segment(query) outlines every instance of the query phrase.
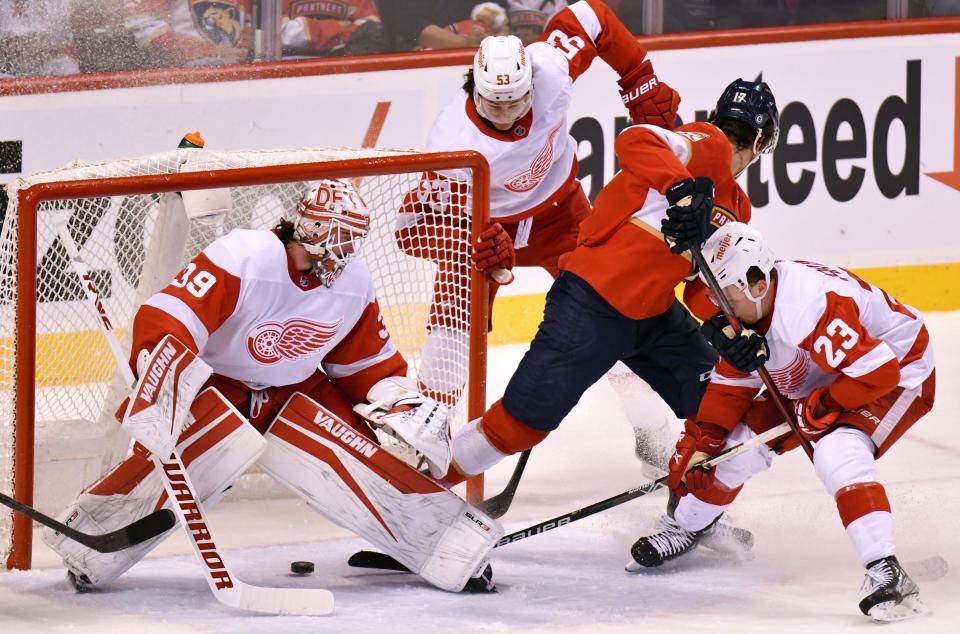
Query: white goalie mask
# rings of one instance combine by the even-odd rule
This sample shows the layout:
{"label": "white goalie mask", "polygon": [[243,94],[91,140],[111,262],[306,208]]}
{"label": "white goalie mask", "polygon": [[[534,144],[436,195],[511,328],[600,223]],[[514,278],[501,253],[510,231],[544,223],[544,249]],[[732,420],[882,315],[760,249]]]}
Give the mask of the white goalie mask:
{"label": "white goalie mask", "polygon": [[[721,289],[733,285],[755,304],[758,319],[762,318],[761,301],[769,291],[770,283],[770,272],[774,266],[775,258],[758,231],[741,222],[730,222],[719,228],[705,243],[702,252]],[[767,282],[767,290],[757,298],[751,292],[747,272],[754,267],[758,268]],[[700,276],[706,284],[702,270]]]}
{"label": "white goalie mask", "polygon": [[481,116],[498,126],[510,126],[525,115],[531,109],[533,84],[532,79],[532,69],[522,42],[518,37],[511,35],[506,36],[490,36],[483,40],[475,55],[473,66],[474,92],[473,96],[476,107]]}
{"label": "white goalie mask", "polygon": [[323,179],[312,184],[300,199],[293,217],[289,218],[294,226],[294,238],[300,242],[310,255],[313,262],[313,270],[325,287],[330,287],[336,280],[349,260],[356,254],[369,229],[370,217],[367,205],[353,187],[342,181],[331,179]]}

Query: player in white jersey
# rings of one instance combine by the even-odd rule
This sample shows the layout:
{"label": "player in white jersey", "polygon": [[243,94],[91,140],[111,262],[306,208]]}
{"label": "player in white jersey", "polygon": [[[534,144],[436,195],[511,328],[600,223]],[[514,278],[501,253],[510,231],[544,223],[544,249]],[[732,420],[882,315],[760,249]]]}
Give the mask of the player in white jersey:
{"label": "player in white jersey", "polygon": [[[143,382],[152,374],[157,351],[170,342],[188,349],[211,370],[192,387],[178,379],[171,398],[190,399],[192,418],[176,444],[206,506],[216,502],[252,461],[333,520],[374,541],[383,533],[389,544],[402,544],[418,569],[430,553],[418,551],[418,530],[410,530],[409,541],[391,523],[390,513],[412,492],[422,513],[438,498],[448,511],[462,502],[381,454],[368,419],[423,452],[428,464],[446,467],[449,457],[447,409],[419,393],[415,381],[406,377],[407,365],[384,327],[369,270],[355,254],[368,230],[370,219],[365,203],[349,184],[334,180],[319,180],[306,191],[295,210],[270,230],[237,229],[213,242],[191,261],[168,286],[148,299],[135,315],[130,363]],[[168,503],[147,448],[137,442],[132,455],[80,495],[64,514],[73,526],[125,525]],[[43,539],[61,554],[77,586],[100,585],[118,577],[156,545],[165,535],[112,555],[102,555],[47,530]],[[430,517],[419,521],[409,513],[397,513],[405,524],[430,533]],[[463,585],[425,570],[424,577],[447,590]]]}
{"label": "player in white jersey", "polygon": [[[512,269],[513,265],[544,268],[555,279],[559,273],[558,258],[575,247],[580,223],[590,212],[590,204],[577,178],[576,140],[568,133],[567,115],[574,83],[599,56],[619,74],[620,95],[635,124],[648,123],[672,129],[680,99],[678,93],[657,78],[645,50],[608,7],[600,0],[581,0],[554,14],[540,37],[525,48],[517,36],[488,37],[481,43],[462,89],[455,93],[436,119],[425,144],[430,151],[474,149],[486,157],[491,169],[490,213],[493,223],[482,235],[473,259],[480,270]],[[410,244],[436,244],[436,238],[458,230],[461,219],[448,214],[422,214],[423,208],[443,207],[446,199],[461,194],[465,177],[456,170],[425,174],[419,189],[408,195],[401,210],[398,232]],[[665,406],[659,398],[621,362],[608,374],[633,425],[641,429],[652,427],[652,437],[669,435]],[[456,311],[461,302],[441,303],[439,294],[431,310],[431,329],[424,350],[420,381],[435,393],[457,393],[464,382],[432,370],[433,348],[459,341],[465,347],[467,334],[457,329]],[[410,254],[435,260],[440,268],[437,285],[462,272],[446,270],[444,261],[430,253],[428,247],[409,248]],[[443,216],[443,226],[429,219]],[[493,280],[508,284],[512,276]],[[499,284],[492,283],[491,294],[495,296]]]}
{"label": "player in white jersey", "polygon": [[779,424],[783,420],[770,396],[757,396],[763,384],[755,370],[764,363],[781,394],[790,400],[800,432],[813,444],[813,465],[827,492],[835,499],[840,518],[862,564],[867,568],[860,610],[879,620],[899,619],[923,611],[916,586],[895,558],[891,508],[883,486],[878,482],[875,461],[933,406],[935,387],[934,355],[922,314],[846,270],[811,262],[776,260],[757,231],[737,222],[721,227],[705,244],[703,252],[740,321],[750,328],[737,337],[730,328],[718,350],[721,356],[695,417],[689,419],[670,463],[669,486],[680,498],[672,517],[663,516],[661,530],[634,543],[629,571],[659,565],[693,549],[701,533],[717,519],[733,501],[747,479],[769,467],[775,455],[798,445],[794,437],[764,446],[720,464],[713,471],[691,470],[691,465]]}

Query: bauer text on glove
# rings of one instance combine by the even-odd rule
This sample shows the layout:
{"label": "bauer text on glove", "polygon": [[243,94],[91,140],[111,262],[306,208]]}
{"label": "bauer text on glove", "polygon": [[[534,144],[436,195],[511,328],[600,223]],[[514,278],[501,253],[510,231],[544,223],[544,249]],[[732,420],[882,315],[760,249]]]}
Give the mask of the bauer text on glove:
{"label": "bauer text on glove", "polygon": [[668,85],[660,81],[654,72],[652,64],[648,59],[622,77],[619,81],[621,97],[634,124],[648,124],[670,129],[674,127],[680,100],[679,94]]}

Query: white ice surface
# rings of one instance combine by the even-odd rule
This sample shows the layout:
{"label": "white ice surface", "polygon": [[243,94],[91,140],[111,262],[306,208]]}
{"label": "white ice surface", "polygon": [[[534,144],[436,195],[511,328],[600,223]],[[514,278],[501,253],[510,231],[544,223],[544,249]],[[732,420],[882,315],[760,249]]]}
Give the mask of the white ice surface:
{"label": "white ice surface", "polygon": [[[418,633],[484,631],[649,632],[812,632],[872,631],[879,626],[860,614],[855,603],[863,572],[841,526],[833,501],[825,494],[802,452],[778,458],[772,469],[748,484],[729,517],[756,534],[755,559],[744,564],[700,549],[665,570],[632,576],[622,572],[632,541],[652,527],[666,500],[661,491],[566,527],[493,551],[498,595],[456,595],[434,590],[414,576],[350,569],[346,557],[365,545],[293,500],[225,502],[211,513],[221,546],[240,578],[250,583],[331,588],[336,596],[337,610],[328,618],[253,616],[223,608],[212,599],[184,536],[178,533],[109,588],[80,596],[68,589],[56,558],[39,542],[35,547],[36,571],[0,573],[0,633],[27,632],[312,632]],[[894,512],[899,559],[904,563],[939,554],[953,566],[944,578],[921,584],[921,596],[932,609],[932,615],[890,627],[902,632],[960,632],[960,501],[957,457],[960,445],[960,311],[927,316],[938,363],[937,406],[878,463]],[[632,451],[632,433],[605,381],[592,388],[560,429],[534,450],[513,507],[504,519],[510,531],[627,490],[644,479]],[[492,350],[489,392],[492,400],[500,393],[526,346]],[[488,478],[487,492],[499,492],[513,468],[513,458],[496,467]],[[287,573],[290,560],[316,561],[317,570],[311,577],[295,578]]]}

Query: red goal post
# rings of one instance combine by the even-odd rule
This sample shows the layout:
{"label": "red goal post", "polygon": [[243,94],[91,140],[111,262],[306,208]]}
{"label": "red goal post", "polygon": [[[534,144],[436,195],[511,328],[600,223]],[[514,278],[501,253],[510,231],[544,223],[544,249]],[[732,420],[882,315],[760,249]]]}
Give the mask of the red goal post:
{"label": "red goal post", "polygon": [[[418,368],[420,347],[429,321],[429,306],[439,298],[430,281],[430,265],[436,277],[437,264],[415,257],[417,248],[398,247],[399,233],[391,229],[408,194],[417,188],[423,174],[437,173],[467,175],[458,198],[466,207],[460,211],[466,231],[461,242],[475,240],[489,218],[489,169],[485,158],[473,151],[433,153],[326,148],[283,152],[179,150],[161,155],[183,165],[185,156],[204,159],[188,171],[167,171],[117,176],[119,160],[81,167],[102,167],[103,176],[76,180],[72,167],[23,179],[11,185],[11,204],[0,235],[0,281],[4,292],[0,356],[4,367],[0,377],[0,490],[13,490],[12,497],[33,506],[35,474],[35,423],[38,419],[38,402],[62,390],[60,410],[70,410],[70,424],[81,425],[86,418],[72,411],[71,404],[81,402],[77,394],[87,395],[86,377],[62,379],[63,370],[44,369],[44,354],[64,352],[64,343],[38,331],[38,310],[43,300],[52,305],[69,305],[58,297],[39,297],[37,286],[57,242],[44,227],[57,204],[72,211],[71,231],[88,231],[87,251],[101,251],[120,261],[119,242],[139,230],[145,234],[153,221],[133,218],[134,230],[124,227],[122,237],[118,217],[112,246],[97,243],[83,223],[81,210],[125,209],[125,201],[163,205],[165,193],[204,190],[238,192],[255,192],[257,186],[287,188],[323,177],[351,179],[372,209],[371,231],[360,252],[371,268],[388,330],[415,372]],[[459,424],[481,415],[485,409],[486,341],[489,313],[487,277],[469,265],[469,243],[452,247],[463,281],[455,293],[464,320],[461,329],[469,349],[465,387],[454,396]],[[0,555],[5,555],[8,568],[25,569],[31,567],[32,529],[30,519],[3,509],[0,519]],[[68,345],[82,360],[106,344],[81,338]],[[106,411],[106,386],[114,372],[96,375],[97,391],[93,398]],[[482,498],[483,481],[481,475],[467,483],[467,498],[474,502]],[[150,263],[134,253],[126,268],[138,268],[134,277],[140,278]],[[385,253],[383,276],[370,264],[368,252]],[[262,165],[236,167],[247,154],[265,157]],[[255,204],[274,203],[283,196],[260,193]],[[131,307],[114,327],[123,334]],[[454,350],[444,362],[451,368],[461,359]],[[411,321],[400,337],[393,331],[400,321]],[[378,222],[384,227],[378,242],[370,243]],[[58,321],[57,307],[43,318],[46,323]],[[232,226],[267,228],[241,219]],[[92,482],[69,482],[75,493]],[[399,296],[396,308],[380,295]],[[94,225],[109,212],[96,211]],[[145,235],[134,241],[141,247],[149,241]],[[95,318],[94,307],[85,306],[89,318]],[[54,516],[61,508],[40,508]],[[46,234],[47,246],[38,241],[39,234]],[[296,161],[320,156],[323,160]],[[104,304],[120,298],[118,292]],[[48,249],[41,259],[38,249]],[[221,170],[216,157],[223,157]]]}

